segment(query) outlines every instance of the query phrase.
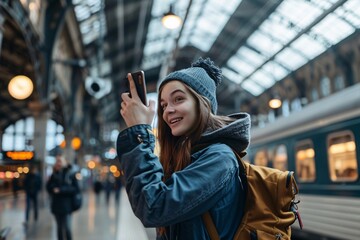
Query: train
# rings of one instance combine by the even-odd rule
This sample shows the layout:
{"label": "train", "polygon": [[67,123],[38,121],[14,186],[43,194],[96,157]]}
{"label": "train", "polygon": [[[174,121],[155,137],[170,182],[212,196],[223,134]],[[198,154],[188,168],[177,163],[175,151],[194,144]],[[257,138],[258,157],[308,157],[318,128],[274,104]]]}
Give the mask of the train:
{"label": "train", "polygon": [[297,111],[286,117],[279,117],[276,121],[267,124],[263,127],[254,127],[251,131],[251,141],[248,153],[247,160],[254,164],[272,167],[284,170],[294,171],[299,189],[298,200],[300,200],[299,209],[304,226],[302,231],[295,222],[292,226],[293,237],[297,239],[358,239],[360,235],[360,147],[360,83],[357,83],[342,90],[303,107],[301,111]]}

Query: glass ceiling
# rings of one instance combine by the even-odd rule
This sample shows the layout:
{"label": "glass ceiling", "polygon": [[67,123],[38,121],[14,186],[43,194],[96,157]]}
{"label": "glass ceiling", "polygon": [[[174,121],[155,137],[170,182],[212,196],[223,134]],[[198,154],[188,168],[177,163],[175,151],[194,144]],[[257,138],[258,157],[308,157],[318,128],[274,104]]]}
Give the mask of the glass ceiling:
{"label": "glass ceiling", "polygon": [[105,0],[72,0],[76,17],[79,24],[80,31],[82,35],[82,39],[84,46],[86,46],[96,41],[98,48],[98,55],[94,57],[92,68],[90,70],[92,74],[90,75],[101,76],[106,75],[111,72],[111,62],[103,59],[102,45],[103,45],[102,41],[104,37],[107,33],[107,28],[105,14],[104,15]]}
{"label": "glass ceiling", "polygon": [[[259,95],[289,74],[316,57],[351,34],[360,27],[360,0],[349,0],[333,11],[331,7],[339,1],[335,0],[284,0],[278,7],[260,26],[248,39],[246,43],[230,58],[222,69],[225,77],[238,84],[255,96]],[[161,24],[161,16],[169,10],[169,0],[155,0],[152,11],[153,18],[149,27],[142,66],[146,70],[161,65],[172,52],[176,46],[176,39],[179,38],[178,44],[179,49],[188,45],[196,47],[204,52],[208,51],[231,16],[242,0],[193,0],[180,37],[180,29],[172,30],[165,29]],[[174,12],[184,19],[190,0],[178,0],[174,6]]]}
{"label": "glass ceiling", "polygon": [[[338,3],[338,0],[284,0],[277,8],[258,28],[226,63],[222,68],[224,76],[228,79],[238,84],[256,97],[292,72],[296,70],[354,32],[360,25],[360,0],[349,0],[333,10],[333,5]],[[141,67],[146,70],[162,65],[172,53],[178,43],[178,47],[193,46],[207,53],[228,21],[240,4],[242,0],[180,0],[176,1],[160,0],[153,0],[152,19],[149,26],[144,52],[144,56]],[[102,39],[107,31],[105,16],[103,12],[104,6],[104,0],[72,0],[83,38],[83,42],[85,46]],[[184,20],[188,7],[189,11],[180,36],[180,28],[172,30],[167,29],[161,25],[161,18],[169,9],[170,3],[174,4],[173,11]],[[111,65],[109,61],[97,61],[101,71],[98,75],[104,75],[111,71]],[[101,55],[99,50],[98,60]]]}
{"label": "glass ceiling", "polygon": [[[173,11],[184,20],[188,6],[191,3],[190,9],[178,43],[180,48],[189,45],[193,46],[205,52],[209,51],[212,45],[227,22],[242,0],[192,0],[191,2],[187,0],[172,1],[175,3]],[[162,26],[161,19],[164,13],[169,11],[170,4],[168,0],[156,0],[153,4],[152,14],[153,19],[150,23],[144,53],[144,58],[142,64],[142,68],[146,70],[160,65],[165,62],[176,46],[176,40],[179,36],[180,32],[180,28],[173,30],[169,30]],[[208,17],[210,16],[217,16],[215,17]]]}
{"label": "glass ceiling", "polygon": [[105,16],[103,13],[104,4],[103,1],[95,0],[72,0],[76,16],[79,23],[81,34],[82,32],[84,46],[87,45],[98,39],[106,34],[106,23]]}

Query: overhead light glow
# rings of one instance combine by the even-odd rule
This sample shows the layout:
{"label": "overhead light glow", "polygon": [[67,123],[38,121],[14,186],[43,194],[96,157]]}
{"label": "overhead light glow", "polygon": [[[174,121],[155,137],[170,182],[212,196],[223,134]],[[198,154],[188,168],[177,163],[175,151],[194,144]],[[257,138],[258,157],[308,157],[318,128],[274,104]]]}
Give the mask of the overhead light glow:
{"label": "overhead light glow", "polygon": [[74,150],[79,150],[81,146],[81,139],[78,137],[74,137],[71,142],[71,145]]}
{"label": "overhead light glow", "polygon": [[29,77],[22,75],[18,75],[16,76],[10,80],[8,87],[8,90],[11,96],[16,99],[21,100],[28,98],[32,93],[34,88],[33,83]]}
{"label": "overhead light glow", "polygon": [[269,101],[269,105],[272,109],[276,109],[281,107],[282,103],[280,99],[278,98],[274,98]]}
{"label": "overhead light glow", "polygon": [[182,20],[179,16],[175,15],[173,11],[172,10],[172,6],[170,6],[170,9],[168,13],[164,14],[163,18],[162,19],[162,23],[166,28],[171,29],[175,29],[181,26],[182,22]]}

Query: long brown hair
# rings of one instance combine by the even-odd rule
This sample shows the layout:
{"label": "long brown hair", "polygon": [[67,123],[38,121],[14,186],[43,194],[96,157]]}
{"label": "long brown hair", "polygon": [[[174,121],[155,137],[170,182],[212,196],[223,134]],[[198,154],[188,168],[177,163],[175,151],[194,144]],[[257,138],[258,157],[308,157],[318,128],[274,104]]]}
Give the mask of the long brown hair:
{"label": "long brown hair", "polygon": [[[205,130],[214,130],[220,128],[233,120],[231,118],[224,116],[218,116],[211,113],[211,109],[210,102],[204,97],[185,84],[184,85],[186,88],[194,98],[196,102],[196,109],[199,114],[197,120],[186,136],[173,136],[170,128],[163,119],[163,110],[160,104],[161,93],[165,84],[160,87],[158,97],[158,110],[157,114],[158,120],[158,138],[160,149],[159,157],[164,171],[164,183],[175,172],[182,170],[191,163],[191,151],[192,145],[198,141]],[[161,227],[157,229],[158,234],[164,235],[166,231],[165,227]]]}

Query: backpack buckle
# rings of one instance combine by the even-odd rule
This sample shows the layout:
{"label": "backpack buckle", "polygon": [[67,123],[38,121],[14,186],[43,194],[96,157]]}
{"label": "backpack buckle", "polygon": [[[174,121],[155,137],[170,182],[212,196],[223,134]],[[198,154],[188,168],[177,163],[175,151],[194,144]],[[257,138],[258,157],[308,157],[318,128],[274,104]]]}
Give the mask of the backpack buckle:
{"label": "backpack buckle", "polygon": [[282,236],[282,234],[280,233],[276,233],[275,235],[275,239],[277,240],[281,240]]}

